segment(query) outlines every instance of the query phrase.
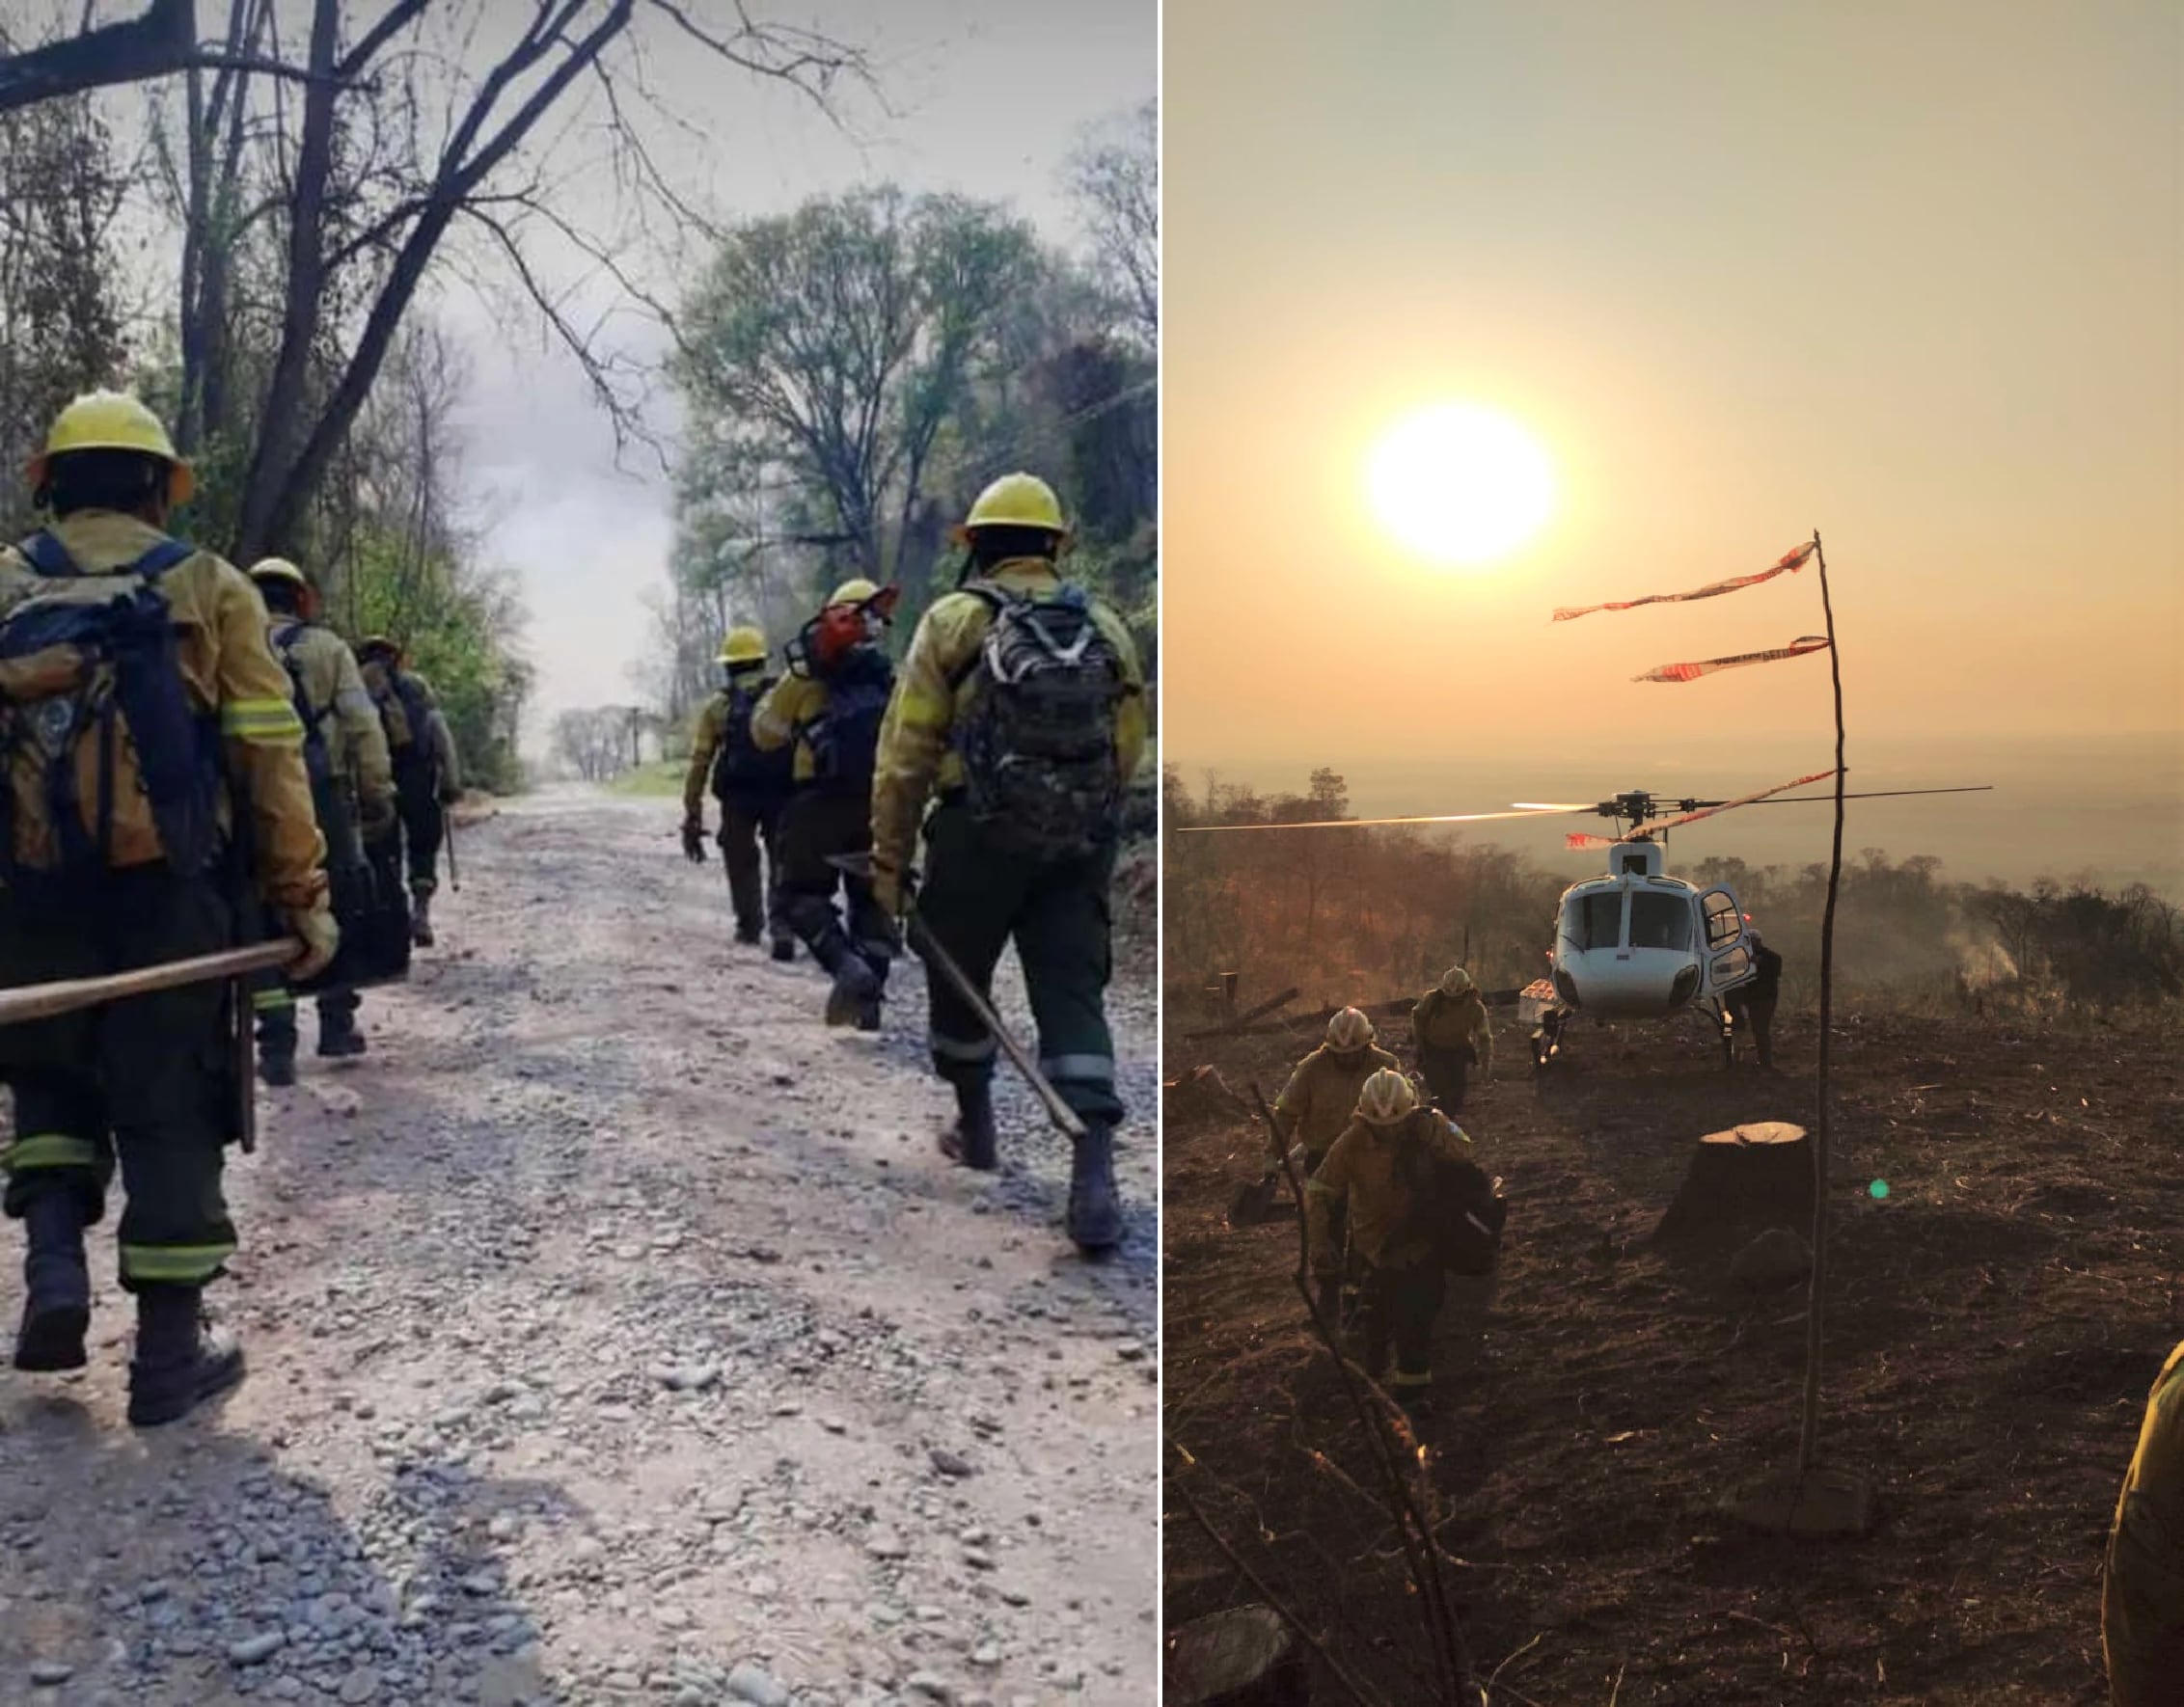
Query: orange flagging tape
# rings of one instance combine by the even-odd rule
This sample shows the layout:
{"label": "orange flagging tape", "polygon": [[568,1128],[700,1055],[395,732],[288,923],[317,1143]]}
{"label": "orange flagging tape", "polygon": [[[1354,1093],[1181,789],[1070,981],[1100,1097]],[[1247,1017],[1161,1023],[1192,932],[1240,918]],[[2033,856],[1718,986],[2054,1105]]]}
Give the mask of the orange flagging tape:
{"label": "orange flagging tape", "polygon": [[1637,682],[1683,683],[1721,670],[1801,657],[1828,648],[1829,643],[1825,637],[1802,637],[1786,647],[1698,662],[1664,664],[1633,678]]}
{"label": "orange flagging tape", "polygon": [[1567,621],[1602,610],[1625,610],[1659,603],[1689,602],[1715,597],[1768,582],[1785,573],[1795,572],[1811,557],[1815,548],[1811,541],[1781,557],[1772,567],[1763,571],[1717,582],[1688,592],[1646,596],[1632,600],[1607,603],[1582,608],[1558,608],[1553,613],[1552,621]]}

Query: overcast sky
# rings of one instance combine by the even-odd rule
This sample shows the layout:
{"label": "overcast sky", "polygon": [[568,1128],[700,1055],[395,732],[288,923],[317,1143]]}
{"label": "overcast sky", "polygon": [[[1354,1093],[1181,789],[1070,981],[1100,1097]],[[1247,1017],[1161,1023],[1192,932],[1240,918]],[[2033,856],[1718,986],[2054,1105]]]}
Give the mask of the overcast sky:
{"label": "overcast sky", "polygon": [[[789,18],[869,47],[879,64],[885,111],[865,96],[847,98],[848,135],[797,96],[737,77],[687,52],[656,57],[649,69],[660,95],[678,112],[705,120],[709,136],[669,144],[671,166],[717,213],[731,217],[788,210],[809,196],[882,180],[1010,202],[1055,242],[1081,242],[1060,179],[1081,127],[1151,97],[1157,90],[1157,20],[1152,0],[1095,5],[1051,0],[834,0],[807,13],[755,5],[758,15]],[[541,343],[533,330],[458,288],[443,290],[435,312],[461,332],[477,362],[477,384],[465,418],[469,480],[493,524],[486,554],[518,574],[531,615],[527,648],[540,674],[528,735],[535,745],[558,709],[633,699],[629,671],[647,639],[642,592],[664,586],[672,528],[669,488],[639,451],[616,473],[613,436],[573,365]],[[652,349],[652,334],[633,320],[625,332],[634,348]]]}
{"label": "overcast sky", "polygon": [[[1830,722],[1824,656],[1661,687],[1630,678],[1659,664],[1783,645],[1822,626],[1811,573],[1728,598],[1551,625],[1553,608],[1680,589],[1763,567],[1819,527],[1830,547],[1853,742],[2159,733],[2171,846],[2184,776],[2184,13],[2173,0],[2087,0],[2074,6],[1627,0],[1361,0],[1351,7],[1198,0],[1168,8],[1164,62],[1164,726],[1172,758],[1294,789],[1313,765],[1441,767],[1373,792],[1379,810],[1456,811],[1502,803],[1463,771],[1487,755],[1581,762],[1590,746],[1642,742],[1724,793],[1782,780],[1747,750],[1755,735],[1824,754]],[[1560,502],[1537,543],[1483,573],[1433,568],[1392,541],[1364,503],[1365,449],[1409,409],[1445,398],[1485,402],[1527,423],[1554,462]],[[1595,766],[1589,799],[1627,784],[1625,772]]]}

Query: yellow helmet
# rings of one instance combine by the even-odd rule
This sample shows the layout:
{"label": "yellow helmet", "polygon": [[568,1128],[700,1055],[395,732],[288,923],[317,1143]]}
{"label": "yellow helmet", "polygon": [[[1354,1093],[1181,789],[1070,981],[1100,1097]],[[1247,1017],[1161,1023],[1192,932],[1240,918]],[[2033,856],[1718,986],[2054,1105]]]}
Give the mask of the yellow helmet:
{"label": "yellow helmet", "polygon": [[1376,1034],[1370,1018],[1358,1008],[1349,1007],[1335,1014],[1329,1021],[1325,1035],[1326,1044],[1334,1050],[1345,1053],[1359,1050],[1373,1043]]}
{"label": "yellow helmet", "polygon": [[1027,473],[1017,472],[1003,475],[987,486],[975,500],[964,521],[953,531],[959,544],[966,541],[972,530],[989,526],[1024,528],[1043,530],[1066,537],[1071,531],[1064,519],[1058,496],[1048,482]]}
{"label": "yellow helmet", "polygon": [[1405,1074],[1394,1069],[1382,1069],[1367,1079],[1362,1087],[1356,1112],[1359,1118],[1372,1125],[1388,1126],[1401,1124],[1416,1110],[1418,1101],[1416,1089]]}
{"label": "yellow helmet", "polygon": [[1460,997],[1471,991],[1475,987],[1474,980],[1464,967],[1457,965],[1445,971],[1438,982],[1438,988],[1444,993],[1453,997]]}
{"label": "yellow helmet", "polygon": [[861,605],[878,596],[881,588],[868,579],[858,577],[845,581],[836,586],[827,601],[828,606]]}
{"label": "yellow helmet", "polygon": [[99,390],[80,395],[55,417],[42,450],[26,464],[25,476],[35,493],[47,485],[51,457],[78,451],[100,449],[138,451],[163,460],[169,465],[168,499],[173,505],[187,502],[195,491],[195,477],[190,466],[178,456],[165,427],[151,411],[133,394]]}
{"label": "yellow helmet", "polygon": [[730,629],[725,637],[717,660],[720,664],[732,665],[763,663],[767,655],[767,647],[764,636],[758,628],[746,625]]}
{"label": "yellow helmet", "polygon": [[299,588],[308,589],[310,584],[304,573],[290,560],[279,557],[267,557],[254,564],[247,573],[254,582],[277,581],[291,583]]}

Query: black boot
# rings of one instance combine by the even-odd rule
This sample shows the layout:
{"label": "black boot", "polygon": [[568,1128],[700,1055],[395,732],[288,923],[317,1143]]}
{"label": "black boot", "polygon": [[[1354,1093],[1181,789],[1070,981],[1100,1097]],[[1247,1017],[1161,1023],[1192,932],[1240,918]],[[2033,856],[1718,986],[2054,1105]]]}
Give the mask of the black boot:
{"label": "black boot", "polygon": [[859,1011],[855,1022],[858,1030],[876,1033],[881,1027],[883,1003],[891,962],[885,949],[867,943],[860,948],[860,955],[873,974],[874,987]]}
{"label": "black boot", "polygon": [[129,1371],[128,1422],[136,1427],[153,1426],[179,1420],[202,1402],[236,1385],[246,1373],[243,1353],[232,1335],[212,1328],[203,1315],[201,1287],[145,1284],[137,1293],[138,1316],[136,1350]]}
{"label": "black boot", "polygon": [[292,1032],[284,1037],[260,1037],[258,1048],[258,1072],[262,1084],[272,1088],[292,1087],[296,1082],[296,1038]]}
{"label": "black boot", "polygon": [[356,1025],[353,1008],[329,1008],[323,1005],[320,1009],[320,1026],[316,1052],[321,1057],[339,1058],[360,1056],[367,1052],[367,1041]]}
{"label": "black boot", "polygon": [[773,936],[771,948],[772,959],[778,962],[792,962],[796,957],[796,942],[792,934],[778,933]]}
{"label": "black boot", "polygon": [[735,930],[734,940],[739,945],[757,945],[762,939],[761,928],[752,923],[751,925],[738,925]]}
{"label": "black boot", "polygon": [[91,1290],[83,1240],[85,1219],[82,1205],[71,1190],[46,1188],[29,1201],[22,1216],[28,1240],[24,1267],[26,1299],[14,1353],[14,1367],[25,1371],[49,1372],[82,1368],[86,1363],[85,1338],[90,1312]]}
{"label": "black boot", "polygon": [[1114,1177],[1112,1153],[1112,1127],[1102,1123],[1088,1123],[1085,1136],[1076,1142],[1067,1211],[1067,1231],[1072,1240],[1087,1255],[1106,1252],[1122,1242],[1123,1228]]}
{"label": "black boot", "polygon": [[992,1100],[991,1080],[982,1075],[965,1077],[953,1081],[958,1106],[957,1121],[940,1142],[943,1155],[974,1171],[997,1170],[997,1137]]}
{"label": "black boot", "polygon": [[411,937],[413,945],[419,947],[432,947],[436,941],[430,919],[430,906],[432,892],[428,890],[413,890],[411,923]]}

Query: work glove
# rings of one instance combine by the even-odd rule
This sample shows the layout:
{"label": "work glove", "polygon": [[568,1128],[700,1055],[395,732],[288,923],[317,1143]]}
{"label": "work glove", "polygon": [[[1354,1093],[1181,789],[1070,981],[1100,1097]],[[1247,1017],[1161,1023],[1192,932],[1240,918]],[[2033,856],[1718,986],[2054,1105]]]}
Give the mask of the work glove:
{"label": "work glove", "polygon": [[284,969],[286,977],[293,983],[305,983],[325,969],[335,959],[341,943],[340,929],[329,907],[322,900],[308,908],[285,909],[282,917],[288,931],[304,944],[304,953]]}
{"label": "work glove", "polygon": [[704,845],[704,831],[701,824],[695,822],[686,822],[682,827],[682,846],[687,858],[693,863],[704,864],[707,857]]}
{"label": "work glove", "polygon": [[442,807],[449,807],[460,802],[464,792],[459,785],[443,781],[437,790],[437,799]]}

